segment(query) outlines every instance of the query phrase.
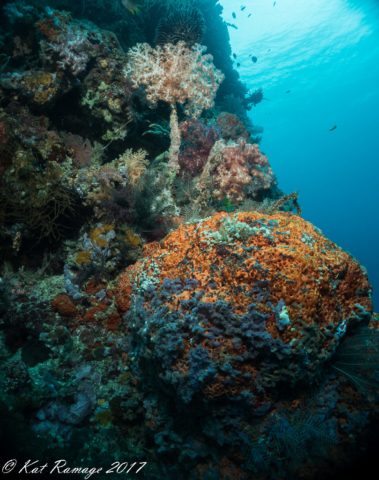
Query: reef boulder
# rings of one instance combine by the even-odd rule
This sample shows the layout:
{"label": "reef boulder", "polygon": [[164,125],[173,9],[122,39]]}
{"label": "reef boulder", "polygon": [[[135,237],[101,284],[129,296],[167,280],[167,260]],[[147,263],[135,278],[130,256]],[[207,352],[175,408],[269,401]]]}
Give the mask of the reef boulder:
{"label": "reef boulder", "polygon": [[309,385],[321,374],[323,364],[331,358],[345,333],[358,326],[367,325],[372,315],[371,289],[365,269],[351,256],[325,237],[320,230],[298,216],[290,213],[263,216],[259,213],[219,213],[196,224],[183,224],[161,242],[145,245],[143,258],[119,277],[116,291],[117,305],[124,317],[131,332],[131,345],[141,379],[174,394],[181,404],[188,404],[194,398],[207,404],[220,397],[237,399],[246,396],[254,400],[256,407],[270,400],[278,384]]}

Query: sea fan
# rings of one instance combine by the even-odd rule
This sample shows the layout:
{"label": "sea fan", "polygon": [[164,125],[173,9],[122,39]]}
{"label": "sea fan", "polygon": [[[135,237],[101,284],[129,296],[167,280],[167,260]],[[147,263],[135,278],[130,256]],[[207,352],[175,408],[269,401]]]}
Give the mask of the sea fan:
{"label": "sea fan", "polygon": [[313,453],[316,450],[325,452],[333,445],[337,444],[338,442],[333,433],[331,423],[326,421],[322,415],[315,415],[306,410],[304,411],[300,409],[296,414],[287,417],[282,417],[281,422],[271,429],[270,436],[274,441],[278,457],[283,454],[289,457],[296,463],[300,463],[312,449]]}
{"label": "sea fan", "polygon": [[349,338],[341,343],[331,364],[333,368],[343,374],[361,390],[367,392],[370,385],[375,388],[379,388],[378,368],[379,362],[379,331],[363,328],[354,336]]}
{"label": "sea fan", "polygon": [[268,469],[271,462],[272,462],[272,458],[267,446],[265,443],[251,443],[247,441],[243,449],[243,454],[247,459],[245,464],[245,468],[249,470],[253,470],[255,472]]}

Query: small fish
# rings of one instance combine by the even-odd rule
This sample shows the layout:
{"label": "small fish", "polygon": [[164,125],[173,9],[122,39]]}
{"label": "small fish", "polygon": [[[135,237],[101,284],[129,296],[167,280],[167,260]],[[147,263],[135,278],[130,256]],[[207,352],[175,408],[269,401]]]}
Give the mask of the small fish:
{"label": "small fish", "polygon": [[249,54],[249,57],[253,55],[251,54]]}
{"label": "small fish", "polygon": [[130,208],[130,204],[122,197],[114,196],[116,197],[113,197],[114,202],[120,206],[124,208]]}
{"label": "small fish", "polygon": [[232,14],[232,15],[234,19],[236,19],[236,15],[234,11]]}
{"label": "small fish", "polygon": [[236,60],[237,59],[237,55],[234,53],[233,52],[233,56]]}
{"label": "small fish", "polygon": [[272,50],[270,49],[267,51],[270,52]]}
{"label": "small fish", "polygon": [[332,131],[336,129],[338,127],[336,125],[334,126],[327,131]]}
{"label": "small fish", "polygon": [[273,5],[274,8],[276,4],[276,0]]}
{"label": "small fish", "polygon": [[287,94],[291,92],[291,90],[287,90],[285,93]]}
{"label": "small fish", "polygon": [[250,13],[247,18],[248,18],[252,15]]}
{"label": "small fish", "polygon": [[252,56],[252,60],[255,64],[257,61],[257,57],[256,56]]}
{"label": "small fish", "polygon": [[245,6],[241,6],[241,11],[243,11],[246,7]]}
{"label": "small fish", "polygon": [[240,63],[237,63],[237,67],[240,67]]}
{"label": "small fish", "polygon": [[134,15],[135,13],[139,14],[140,12],[139,8],[141,5],[132,0],[121,0],[122,5]]}

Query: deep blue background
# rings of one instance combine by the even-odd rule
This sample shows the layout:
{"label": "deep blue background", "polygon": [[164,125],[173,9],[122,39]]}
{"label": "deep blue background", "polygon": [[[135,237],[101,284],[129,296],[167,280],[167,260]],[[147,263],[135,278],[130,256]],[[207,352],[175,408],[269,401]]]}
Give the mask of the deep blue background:
{"label": "deep blue background", "polygon": [[[374,288],[373,299],[375,308],[379,309],[379,189],[378,185],[379,171],[379,3],[374,0],[349,1],[345,0],[277,0],[275,6],[273,0],[248,0],[243,4],[247,8],[242,12],[234,0],[222,0],[225,21],[235,24],[239,29],[229,28],[233,52],[237,54],[241,78],[252,90],[262,86],[267,99],[251,110],[252,122],[265,127],[261,148],[266,154],[279,181],[279,187],[287,193],[300,189],[300,202],[303,208],[303,217],[319,227],[327,237],[352,254],[367,268],[370,282]],[[248,54],[256,56],[259,60],[254,64]],[[337,129],[328,131],[335,124]],[[237,18],[231,17],[234,10]]]}

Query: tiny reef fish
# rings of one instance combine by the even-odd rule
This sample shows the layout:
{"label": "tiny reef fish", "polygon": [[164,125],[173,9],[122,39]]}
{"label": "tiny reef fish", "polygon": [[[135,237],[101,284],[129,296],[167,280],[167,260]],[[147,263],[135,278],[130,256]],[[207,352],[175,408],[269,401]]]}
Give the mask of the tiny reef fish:
{"label": "tiny reef fish", "polygon": [[130,208],[130,204],[124,198],[116,196],[117,197],[113,197],[114,202],[118,204],[120,206],[124,208]]}
{"label": "tiny reef fish", "polygon": [[134,15],[135,13],[139,14],[140,12],[139,8],[141,5],[137,3],[132,0],[121,0],[122,5]]}
{"label": "tiny reef fish", "polygon": [[243,11],[246,7],[245,6],[241,6],[241,11]]}
{"label": "tiny reef fish", "polygon": [[236,60],[237,59],[237,55],[234,53],[233,52],[233,56]]}
{"label": "tiny reef fish", "polygon": [[327,131],[332,131],[336,129],[338,127],[336,125],[334,126]]}
{"label": "tiny reef fish", "polygon": [[257,61],[257,57],[256,56],[252,56],[252,60],[255,64]]}
{"label": "tiny reef fish", "polygon": [[232,15],[234,19],[236,19],[236,15],[234,11],[232,14]]}
{"label": "tiny reef fish", "polygon": [[288,93],[287,94],[291,92],[291,90],[288,90],[284,93]]}
{"label": "tiny reef fish", "polygon": [[237,67],[240,67],[240,63],[237,63]]}
{"label": "tiny reef fish", "polygon": [[274,8],[276,4],[276,0],[273,5]]}
{"label": "tiny reef fish", "polygon": [[250,13],[247,18],[248,18],[252,15]]}

